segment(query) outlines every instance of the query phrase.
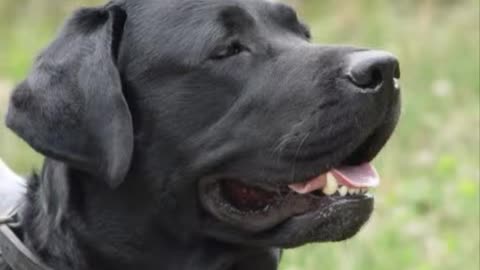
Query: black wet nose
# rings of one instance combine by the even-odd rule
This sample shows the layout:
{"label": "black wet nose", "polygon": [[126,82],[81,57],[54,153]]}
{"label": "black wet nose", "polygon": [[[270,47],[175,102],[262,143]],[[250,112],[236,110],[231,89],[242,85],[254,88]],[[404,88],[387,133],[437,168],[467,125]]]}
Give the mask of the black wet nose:
{"label": "black wet nose", "polygon": [[351,81],[357,86],[366,90],[377,90],[381,85],[388,84],[395,88],[399,87],[396,79],[399,79],[400,75],[399,63],[396,57],[390,53],[382,51],[373,51],[366,51],[356,52],[349,55],[348,68],[348,75]]}

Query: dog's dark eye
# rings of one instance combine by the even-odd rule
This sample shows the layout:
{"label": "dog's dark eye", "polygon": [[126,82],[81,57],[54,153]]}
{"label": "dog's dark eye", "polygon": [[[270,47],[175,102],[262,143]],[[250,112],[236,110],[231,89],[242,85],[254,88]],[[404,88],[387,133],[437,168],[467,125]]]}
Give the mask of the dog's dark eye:
{"label": "dog's dark eye", "polygon": [[219,48],[211,57],[211,59],[216,60],[222,60],[239,54],[248,50],[248,49],[239,42],[235,41],[236,42],[233,42],[227,46]]}
{"label": "dog's dark eye", "polygon": [[304,23],[300,23],[300,28],[305,37],[310,40],[312,37],[310,28],[305,24]]}

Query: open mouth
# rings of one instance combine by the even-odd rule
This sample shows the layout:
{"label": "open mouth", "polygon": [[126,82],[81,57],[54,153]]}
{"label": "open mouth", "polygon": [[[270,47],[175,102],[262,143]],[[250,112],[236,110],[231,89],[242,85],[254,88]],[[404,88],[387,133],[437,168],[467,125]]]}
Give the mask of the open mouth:
{"label": "open mouth", "polygon": [[[263,186],[255,184],[249,184],[239,179],[227,177],[210,177],[200,182],[200,190],[201,200],[207,211],[220,220],[226,222],[235,227],[253,233],[264,232],[270,230],[295,217],[308,215],[314,212],[320,213],[325,210],[331,211],[331,207],[336,205],[372,203],[372,196],[368,194],[369,190],[379,185],[379,177],[374,167],[368,163],[355,166],[339,166],[312,179],[283,186]],[[329,213],[324,212],[325,219]]]}

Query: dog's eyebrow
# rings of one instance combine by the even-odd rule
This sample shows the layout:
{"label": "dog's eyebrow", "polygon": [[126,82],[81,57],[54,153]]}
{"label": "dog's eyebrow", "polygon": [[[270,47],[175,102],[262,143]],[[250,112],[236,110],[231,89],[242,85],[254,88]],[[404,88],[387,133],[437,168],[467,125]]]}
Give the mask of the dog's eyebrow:
{"label": "dog's eyebrow", "polygon": [[244,9],[238,6],[229,6],[224,8],[220,11],[218,19],[221,24],[226,29],[228,36],[236,33],[241,33],[253,27],[255,22],[253,17]]}
{"label": "dog's eyebrow", "polygon": [[280,19],[286,22],[297,22],[298,20],[296,12],[293,8],[285,4],[281,3],[276,3],[275,6],[274,11],[276,12],[276,16]]}
{"label": "dog's eyebrow", "polygon": [[294,32],[298,32],[304,34],[309,40],[311,36],[309,27],[305,24],[300,21],[295,10],[291,7],[283,3],[275,3],[272,10],[271,14],[274,19],[282,26],[294,31]]}

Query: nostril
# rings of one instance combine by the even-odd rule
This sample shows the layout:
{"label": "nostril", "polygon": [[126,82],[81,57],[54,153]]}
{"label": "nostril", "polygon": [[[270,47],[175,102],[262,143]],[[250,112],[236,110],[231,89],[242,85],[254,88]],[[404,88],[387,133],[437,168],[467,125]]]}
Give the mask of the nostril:
{"label": "nostril", "polygon": [[361,88],[367,90],[376,90],[386,82],[393,86],[395,83],[395,79],[400,78],[400,72],[398,60],[390,53],[381,51],[364,51],[360,52],[355,52],[349,56],[348,69],[348,76],[352,83]]}
{"label": "nostril", "polygon": [[379,68],[372,68],[371,70],[367,70],[365,74],[354,74],[356,75],[351,74],[350,79],[351,79],[353,83],[362,88],[367,88],[372,89],[376,88],[380,85],[381,85],[383,81],[383,77],[382,72]]}
{"label": "nostril", "polygon": [[400,79],[401,75],[400,68],[398,60],[395,60],[394,67],[394,71],[393,73],[394,79]]}

